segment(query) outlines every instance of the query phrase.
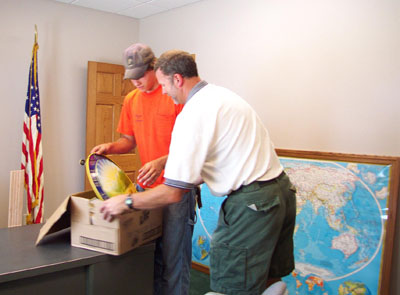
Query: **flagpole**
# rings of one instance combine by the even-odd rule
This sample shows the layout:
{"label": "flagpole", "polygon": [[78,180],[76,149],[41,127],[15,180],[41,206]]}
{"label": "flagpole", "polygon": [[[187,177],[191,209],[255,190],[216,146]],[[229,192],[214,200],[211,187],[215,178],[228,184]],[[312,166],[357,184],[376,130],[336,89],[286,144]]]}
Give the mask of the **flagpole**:
{"label": "flagpole", "polygon": [[34,39],[35,43],[37,43],[38,37],[37,25],[35,23],[35,32]]}
{"label": "flagpole", "polygon": [[27,209],[26,224],[39,223],[43,220],[43,169],[42,138],[42,131],[40,105],[38,77],[37,58],[37,53],[39,46],[37,42],[38,40],[37,26],[35,23],[34,46],[33,44],[31,63],[29,73],[29,77],[26,102],[25,103],[25,111],[23,133],[21,168],[24,172],[25,186],[27,194]]}

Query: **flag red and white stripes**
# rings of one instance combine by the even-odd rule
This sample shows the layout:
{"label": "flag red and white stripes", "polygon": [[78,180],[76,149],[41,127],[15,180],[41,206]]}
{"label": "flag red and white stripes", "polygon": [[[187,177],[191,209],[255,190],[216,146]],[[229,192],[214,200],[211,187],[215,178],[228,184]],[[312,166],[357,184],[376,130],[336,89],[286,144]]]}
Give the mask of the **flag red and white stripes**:
{"label": "flag red and white stripes", "polygon": [[37,58],[38,44],[35,36],[35,41],[32,53],[32,59],[29,72],[29,80],[28,85],[23,128],[21,169],[25,171],[24,176],[25,182],[25,186],[27,193],[27,209],[26,224],[41,223],[43,216],[43,164],[42,143],[41,114],[40,109],[39,88],[38,81]]}

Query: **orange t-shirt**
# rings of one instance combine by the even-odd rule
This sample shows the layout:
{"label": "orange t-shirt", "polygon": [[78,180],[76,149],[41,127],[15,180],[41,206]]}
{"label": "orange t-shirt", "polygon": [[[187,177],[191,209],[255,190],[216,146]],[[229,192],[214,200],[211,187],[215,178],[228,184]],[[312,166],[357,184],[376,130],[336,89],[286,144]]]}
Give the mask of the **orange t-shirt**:
{"label": "orange t-shirt", "polygon": [[[171,135],[176,118],[182,109],[184,105],[175,105],[171,97],[162,93],[162,89],[160,85],[157,89],[150,93],[143,92],[136,89],[131,92],[125,97],[120,116],[119,124],[117,130],[120,133],[135,137],[141,161],[143,165],[150,161],[154,160],[169,153],[169,148],[171,140]],[[164,170],[160,176],[152,186],[145,186],[141,183],[139,183],[143,188],[156,186],[164,182]]]}

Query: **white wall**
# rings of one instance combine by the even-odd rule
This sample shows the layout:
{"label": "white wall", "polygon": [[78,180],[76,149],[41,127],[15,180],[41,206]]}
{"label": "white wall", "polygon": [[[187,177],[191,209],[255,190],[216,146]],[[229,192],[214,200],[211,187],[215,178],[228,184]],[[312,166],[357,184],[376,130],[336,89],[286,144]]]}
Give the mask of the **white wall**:
{"label": "white wall", "polygon": [[180,48],[196,54],[200,75],[209,82],[223,85],[237,92],[255,107],[269,129],[277,147],[284,148],[396,156],[400,155],[400,102],[399,98],[400,72],[400,1],[394,0],[335,0],[310,1],[298,0],[285,1],[259,0],[206,0],[173,11],[144,19],[140,27],[140,40],[153,46],[158,55],[167,49]]}
{"label": "white wall", "polygon": [[[296,0],[283,1],[269,0],[205,0],[189,6],[141,20],[140,41],[151,45],[157,54],[176,48],[195,53],[200,76],[209,82],[225,86],[237,92],[255,108],[268,128],[276,147],[280,148],[377,155],[400,156],[400,0],[322,0],[318,1]],[[400,258],[399,234],[400,220],[399,215],[395,241],[393,271],[391,275],[392,294],[400,294],[399,270]]]}
{"label": "white wall", "polygon": [[0,173],[0,227],[7,227],[9,179],[9,172],[20,168],[22,132],[22,126],[31,55],[34,38],[34,24],[38,26],[39,49],[38,54],[39,82],[42,114],[45,191],[45,219],[50,215],[68,194],[84,190],[84,168],[77,162],[85,156],[86,100],[86,88],[87,62],[91,60],[121,64],[123,50],[131,44],[138,41],[139,21],[131,18],[109,14],[98,11],[63,4],[47,0],[0,0],[0,104],[1,108],[0,125],[1,150],[0,157],[1,166]]}

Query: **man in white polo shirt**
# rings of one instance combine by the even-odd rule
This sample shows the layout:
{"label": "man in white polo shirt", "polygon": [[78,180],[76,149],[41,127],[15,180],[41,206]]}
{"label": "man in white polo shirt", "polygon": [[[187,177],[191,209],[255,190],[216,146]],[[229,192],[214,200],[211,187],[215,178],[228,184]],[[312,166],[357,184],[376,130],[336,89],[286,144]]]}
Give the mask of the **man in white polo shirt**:
{"label": "man in white polo shirt", "polygon": [[211,289],[219,293],[208,293],[213,294],[257,295],[262,294],[286,294],[286,285],[280,281],[280,277],[287,275],[294,269],[293,239],[296,211],[296,201],[295,190],[280,163],[266,129],[253,109],[241,98],[230,90],[203,82],[198,75],[195,61],[189,54],[181,51],[169,51],[160,56],[155,66],[157,78],[165,93],[171,96],[175,102],[185,104],[174,126],[169,153],[164,176],[166,181],[154,189],[141,193],[118,196],[105,201],[101,209],[106,219],[111,219],[130,209],[124,204],[127,197],[132,200],[134,209],[151,209],[180,201],[185,192],[204,181],[215,196],[228,196],[221,207],[217,228],[213,234],[210,255]]}

